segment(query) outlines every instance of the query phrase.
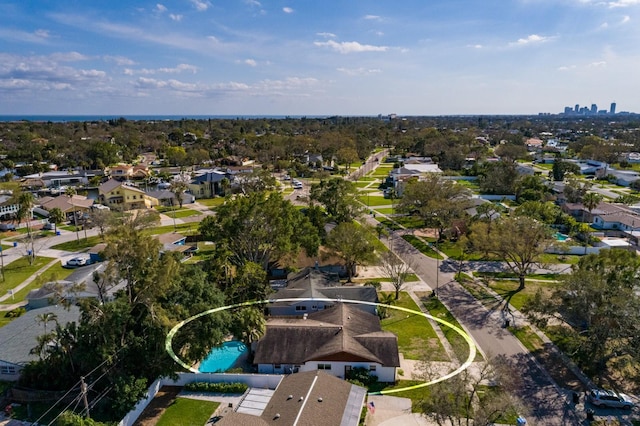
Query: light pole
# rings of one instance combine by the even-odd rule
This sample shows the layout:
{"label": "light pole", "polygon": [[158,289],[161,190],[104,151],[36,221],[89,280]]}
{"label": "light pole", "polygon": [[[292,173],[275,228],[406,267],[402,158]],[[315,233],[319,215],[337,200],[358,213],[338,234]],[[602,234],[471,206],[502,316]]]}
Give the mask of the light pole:
{"label": "light pole", "polygon": [[436,251],[436,285],[435,296],[438,297],[439,287],[439,257],[438,244],[438,240],[437,238],[435,243]]}

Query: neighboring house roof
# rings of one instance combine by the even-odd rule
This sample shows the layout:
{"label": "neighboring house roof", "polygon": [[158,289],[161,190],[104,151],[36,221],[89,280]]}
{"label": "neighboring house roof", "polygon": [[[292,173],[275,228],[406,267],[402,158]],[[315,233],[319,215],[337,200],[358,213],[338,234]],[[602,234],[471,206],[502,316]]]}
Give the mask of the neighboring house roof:
{"label": "neighboring house roof", "polygon": [[45,209],[49,211],[55,208],[59,208],[64,213],[71,211],[78,208],[84,209],[88,209],[94,204],[94,200],[90,199],[85,196],[77,195],[70,196],[66,195],[61,195],[55,198],[49,197],[44,197],[41,201],[41,206]]}
{"label": "neighboring house roof", "polygon": [[399,359],[396,334],[381,330],[379,318],[352,305],[345,303],[339,303],[334,307],[309,314],[307,319],[291,318],[272,319],[268,321],[265,335],[258,341],[254,360],[254,364],[302,364],[314,360],[357,360],[365,362],[375,362],[385,366],[399,366]]}
{"label": "neighboring house roof", "polygon": [[[288,277],[287,286],[277,291],[272,297],[273,299],[296,298],[320,298],[341,299],[356,300],[370,302],[378,302],[376,289],[372,286],[343,286],[340,282],[336,275],[324,272],[309,267],[296,274]],[[271,306],[285,306],[294,304],[296,302],[276,302]]]}
{"label": "neighboring house roof", "polygon": [[186,236],[179,233],[174,232],[170,233],[156,235],[155,237],[160,243],[164,245],[169,244],[173,244],[177,245],[185,242]]}
{"label": "neighboring house roof", "polygon": [[226,415],[217,423],[221,426],[233,425],[238,426],[291,425],[309,426],[320,424],[346,426],[357,426],[366,395],[366,389],[352,384],[321,371],[310,371],[285,376],[278,386],[260,417],[233,412]]}
{"label": "neighboring house roof", "polygon": [[208,182],[219,182],[226,177],[226,172],[219,170],[209,170],[205,172],[194,177],[191,182],[194,184],[200,184]]}
{"label": "neighboring house roof", "polygon": [[133,186],[126,185],[122,182],[112,179],[108,180],[108,181],[101,184],[98,189],[100,194],[104,194],[112,191],[116,189],[121,186],[127,190],[128,190],[140,193],[145,194],[145,192]]}
{"label": "neighboring house roof", "polygon": [[597,216],[604,222],[617,223],[636,229],[634,228],[640,227],[640,217],[634,215],[622,214],[611,214],[609,215],[603,215]]}
{"label": "neighboring house roof", "polygon": [[[64,326],[68,323],[78,321],[80,316],[80,311],[78,307],[72,306],[67,309],[61,306],[51,306],[43,308],[30,310],[18,318],[15,319],[0,329],[0,360],[17,365],[24,365],[31,361],[38,359],[37,355],[30,354],[31,349],[37,346],[37,337],[44,334],[44,325],[37,320],[37,315],[48,313],[52,313],[56,315],[58,323]],[[54,325],[49,323],[47,330],[53,329]]]}

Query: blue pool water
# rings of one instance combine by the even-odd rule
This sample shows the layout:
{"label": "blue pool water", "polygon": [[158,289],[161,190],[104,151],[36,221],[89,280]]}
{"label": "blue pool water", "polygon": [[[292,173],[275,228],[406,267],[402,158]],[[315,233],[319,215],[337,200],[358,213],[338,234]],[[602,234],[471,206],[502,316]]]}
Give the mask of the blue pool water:
{"label": "blue pool water", "polygon": [[555,239],[559,241],[564,241],[568,239],[569,238],[568,235],[563,234],[559,232],[556,232],[554,235]]}
{"label": "blue pool water", "polygon": [[242,355],[247,352],[248,348],[241,342],[233,340],[225,342],[219,347],[213,348],[207,357],[200,363],[199,372],[208,373],[223,372],[231,368]]}

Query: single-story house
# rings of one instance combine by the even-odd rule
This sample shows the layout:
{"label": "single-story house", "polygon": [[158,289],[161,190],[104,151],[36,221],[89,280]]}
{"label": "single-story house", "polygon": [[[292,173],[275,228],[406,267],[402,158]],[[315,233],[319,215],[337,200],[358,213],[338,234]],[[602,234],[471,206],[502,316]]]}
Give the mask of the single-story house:
{"label": "single-story house", "polygon": [[307,372],[288,375],[284,377],[268,401],[257,401],[261,409],[256,411],[260,416],[237,411],[232,411],[223,414],[220,420],[216,424],[220,426],[258,426],[281,425],[314,425],[321,424],[326,425],[355,426],[359,424],[360,417],[367,393],[366,389],[334,377],[322,371],[311,371]]}
{"label": "single-story house", "polygon": [[[156,199],[159,205],[170,207],[171,206],[179,206],[180,204],[177,199],[174,192],[169,190],[157,190],[155,191],[149,191],[145,193],[149,196]],[[190,193],[184,192],[181,196],[182,200],[182,204],[190,204],[195,201],[195,197]]]}
{"label": "single-story house", "polygon": [[50,211],[54,208],[58,208],[67,216],[71,216],[74,214],[85,213],[89,211],[94,204],[94,200],[78,194],[70,196],[66,195],[60,195],[56,197],[42,197],[40,200],[41,207],[45,210]]}
{"label": "single-story house", "polygon": [[89,183],[89,178],[93,176],[89,171],[69,171],[63,170],[61,171],[51,171],[33,174],[24,176],[25,181],[29,181],[30,179],[41,180],[46,188],[58,188],[62,186],[72,186],[85,185]]}
{"label": "single-story house", "polygon": [[601,215],[594,215],[593,226],[599,229],[606,230],[616,230],[628,232],[631,231],[640,231],[640,216],[620,213],[615,214]]}
{"label": "single-story house", "polygon": [[[37,338],[45,333],[45,326],[40,319],[46,314],[55,314],[55,322],[63,326],[69,323],[78,321],[80,317],[80,311],[78,307],[74,306],[67,308],[60,306],[48,306],[43,308],[29,310],[24,314],[0,328],[0,372],[0,381],[17,381],[23,368],[27,363],[37,360],[38,356],[30,352],[38,345]],[[55,328],[55,323],[46,324],[47,331]]]}
{"label": "single-story house", "polygon": [[[289,276],[285,287],[278,290],[274,295],[270,296],[271,299],[305,298],[326,299],[337,299],[354,300],[377,303],[378,299],[376,289],[372,286],[341,286],[338,276],[315,268],[307,267],[300,272]],[[301,300],[289,302],[276,302],[269,305],[269,313],[273,316],[300,316],[332,307],[336,303],[317,300]],[[360,304],[354,306],[372,314],[377,314],[375,305]]]}
{"label": "single-story house", "polygon": [[186,244],[187,237],[185,235],[176,232],[161,234],[154,237],[162,244],[162,252],[181,252],[184,256],[189,257],[197,252],[197,246],[194,246]]}
{"label": "single-story house", "polygon": [[290,317],[272,318],[268,320],[264,336],[255,345],[254,363],[261,374],[280,374],[320,370],[342,379],[352,369],[361,367],[368,370],[382,382],[394,382],[396,369],[400,366],[396,334],[381,330],[379,317],[347,303],[339,303],[333,307],[311,313],[302,318]]}

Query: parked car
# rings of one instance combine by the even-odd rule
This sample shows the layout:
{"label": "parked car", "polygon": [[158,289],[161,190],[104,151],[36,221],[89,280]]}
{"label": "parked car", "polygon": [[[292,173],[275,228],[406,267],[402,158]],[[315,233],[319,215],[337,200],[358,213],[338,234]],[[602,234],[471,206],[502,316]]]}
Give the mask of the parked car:
{"label": "parked car", "polygon": [[0,223],[0,231],[14,231],[16,230],[16,226],[12,223]]}
{"label": "parked car", "polygon": [[628,395],[622,393],[618,393],[610,390],[598,389],[592,389],[587,394],[587,398],[590,403],[596,406],[601,407],[621,408],[626,409],[630,409],[634,406],[634,402],[630,399]]}
{"label": "parked car", "polygon": [[51,223],[52,222],[48,222],[43,225],[42,230],[54,230],[55,228],[55,224]]}
{"label": "parked car", "polygon": [[88,265],[91,263],[89,259],[78,257],[71,259],[67,261],[66,266],[69,267],[78,267]]}

